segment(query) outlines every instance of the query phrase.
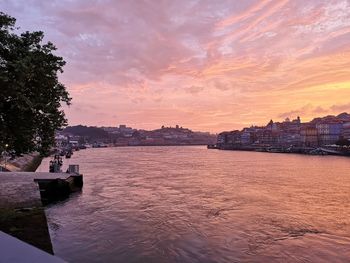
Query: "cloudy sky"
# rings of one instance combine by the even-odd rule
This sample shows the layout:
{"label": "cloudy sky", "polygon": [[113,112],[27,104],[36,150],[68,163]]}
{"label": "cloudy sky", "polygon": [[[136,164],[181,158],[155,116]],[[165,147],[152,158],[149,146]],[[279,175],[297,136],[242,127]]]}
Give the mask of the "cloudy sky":
{"label": "cloudy sky", "polygon": [[49,1],[33,0],[0,0],[0,10],[14,16],[22,30],[43,30],[47,39],[57,46],[59,54],[68,62],[60,79],[67,87],[73,99],[73,105],[65,110],[71,125],[80,124],[114,126],[118,124],[126,124],[133,127],[151,129],[166,125],[179,124],[193,129],[214,132],[239,128],[252,124],[265,124],[270,119],[281,120],[287,117],[294,118],[299,114],[304,122],[316,116],[350,111],[350,0],[244,0],[202,0],[143,0],[56,0]]}

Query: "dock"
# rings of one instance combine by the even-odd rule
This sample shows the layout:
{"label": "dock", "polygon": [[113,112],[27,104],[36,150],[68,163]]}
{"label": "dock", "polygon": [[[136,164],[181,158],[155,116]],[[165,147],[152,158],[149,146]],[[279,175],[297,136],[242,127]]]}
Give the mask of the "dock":
{"label": "dock", "polygon": [[79,191],[83,185],[83,176],[78,173],[18,172],[0,172],[0,230],[23,241],[47,252],[53,255],[53,251],[43,204],[44,205],[67,198],[72,192]]}

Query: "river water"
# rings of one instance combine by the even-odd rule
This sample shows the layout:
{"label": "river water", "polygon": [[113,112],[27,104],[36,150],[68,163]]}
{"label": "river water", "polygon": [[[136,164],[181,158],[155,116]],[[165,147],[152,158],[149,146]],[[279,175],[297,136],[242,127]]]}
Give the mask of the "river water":
{"label": "river water", "polygon": [[[84,186],[82,192],[73,194],[68,200],[48,206],[46,211],[55,254],[70,262],[346,262],[350,262],[350,159],[345,157],[317,156],[231,151],[208,150],[204,147],[189,146],[185,147],[129,147],[90,149],[76,152],[68,162],[79,164],[84,177]],[[45,160],[41,169],[48,164]]]}

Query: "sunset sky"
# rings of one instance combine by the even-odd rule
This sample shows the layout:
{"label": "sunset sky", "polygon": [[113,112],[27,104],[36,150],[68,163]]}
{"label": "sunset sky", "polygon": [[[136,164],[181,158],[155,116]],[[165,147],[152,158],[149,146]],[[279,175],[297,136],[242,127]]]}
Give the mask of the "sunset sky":
{"label": "sunset sky", "polygon": [[0,0],[0,10],[16,18],[21,30],[43,30],[47,40],[52,41],[58,48],[57,54],[63,56],[67,63],[60,79],[67,87],[73,99],[72,104],[66,111],[70,126],[76,124],[113,126],[124,124],[137,128],[154,129],[164,125],[181,125],[196,130],[216,132],[241,128],[253,124],[265,124],[271,119],[280,121],[287,117],[294,118],[299,114],[303,122],[313,117],[350,111],[350,1],[338,0],[313,1],[299,0],[263,0],[259,1],[211,0],[198,1],[184,0],[154,0],[150,1],[134,0],[105,1],[67,0],[48,1],[36,0]]}

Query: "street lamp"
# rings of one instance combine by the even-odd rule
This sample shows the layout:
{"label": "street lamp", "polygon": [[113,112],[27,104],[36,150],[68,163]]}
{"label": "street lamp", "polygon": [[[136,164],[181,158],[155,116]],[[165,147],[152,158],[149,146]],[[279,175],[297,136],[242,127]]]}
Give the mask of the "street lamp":
{"label": "street lamp", "polygon": [[5,144],[5,149],[2,154],[4,158],[5,162],[4,169],[5,167],[5,171],[6,169],[8,159],[8,155],[9,156],[7,151],[8,145],[9,144]]}

